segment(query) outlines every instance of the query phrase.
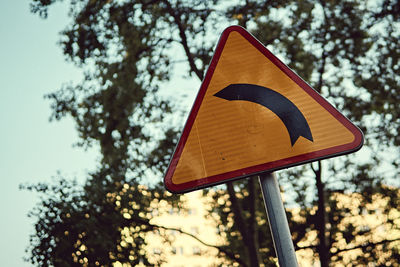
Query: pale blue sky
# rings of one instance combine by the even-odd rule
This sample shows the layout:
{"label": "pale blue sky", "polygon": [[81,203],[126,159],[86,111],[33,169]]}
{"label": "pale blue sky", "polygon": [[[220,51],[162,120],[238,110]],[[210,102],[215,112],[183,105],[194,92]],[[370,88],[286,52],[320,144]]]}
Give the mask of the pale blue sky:
{"label": "pale blue sky", "polygon": [[52,176],[56,174],[58,170],[69,177],[78,176],[83,178],[86,170],[93,169],[96,163],[96,153],[92,151],[85,152],[81,149],[72,146],[78,139],[71,119],[65,119],[60,122],[48,122],[51,113],[49,100],[44,99],[44,95],[57,89],[67,81],[80,81],[80,71],[66,62],[61,49],[57,44],[59,33],[67,23],[66,11],[60,4],[53,7],[47,20],[43,20],[29,11],[29,1],[13,1],[1,0],[0,5],[0,119],[1,127],[0,142],[0,266],[32,266],[21,259],[26,255],[24,251],[28,245],[29,234],[33,232],[33,220],[27,217],[27,213],[39,200],[36,194],[18,190],[19,184],[43,181],[50,181]]}

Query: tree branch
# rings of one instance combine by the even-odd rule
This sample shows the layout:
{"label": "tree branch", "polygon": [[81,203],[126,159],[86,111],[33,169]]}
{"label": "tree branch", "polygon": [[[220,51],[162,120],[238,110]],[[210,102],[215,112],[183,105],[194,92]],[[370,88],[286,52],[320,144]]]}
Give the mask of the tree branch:
{"label": "tree branch", "polygon": [[171,4],[170,4],[168,0],[165,0],[164,3],[166,4],[168,13],[172,16],[175,22],[178,27],[179,33],[179,35],[181,39],[181,43],[183,47],[188,60],[189,65],[192,73],[193,71],[202,82],[203,78],[203,72],[196,67],[193,56],[191,52],[190,51],[186,34],[183,24],[180,17],[181,17],[181,13],[178,13],[178,10],[173,8]]}
{"label": "tree branch", "polygon": [[365,244],[360,245],[349,248],[342,249],[337,251],[333,253],[330,254],[332,255],[336,255],[343,252],[350,251],[355,249],[364,248],[372,246],[374,246],[387,243],[398,241],[400,241],[400,238],[396,238],[398,239],[387,240],[383,240],[378,242],[369,242]]}
{"label": "tree branch", "polygon": [[156,228],[158,228],[166,230],[172,230],[176,231],[180,233],[191,237],[200,243],[208,247],[216,248],[219,252],[224,254],[241,265],[242,266],[247,266],[247,264],[241,260],[239,256],[229,251],[225,248],[227,246],[223,246],[213,245],[205,242],[196,236],[192,234],[182,230],[178,228],[169,227],[157,225],[152,225]]}
{"label": "tree branch", "polygon": [[156,229],[173,230],[185,235],[186,235],[194,239],[200,243],[208,247],[216,248],[219,252],[224,254],[232,260],[237,262],[238,263],[242,266],[247,267],[247,264],[237,255],[232,252],[228,251],[225,246],[220,246],[207,243],[196,236],[183,230],[179,228],[169,227],[150,223],[148,220],[136,217],[136,218],[128,220],[132,223],[137,223],[146,225],[151,229]]}
{"label": "tree branch", "polygon": [[[369,246],[374,246],[382,244],[389,243],[393,242],[400,241],[400,238],[396,238],[398,239],[387,240],[383,240],[378,242],[369,242],[366,244],[359,245],[348,248],[338,250],[335,252],[331,252],[331,256],[334,256],[341,253],[348,251],[355,250],[353,249],[365,248]],[[309,245],[311,246],[306,246],[298,247],[300,246],[295,246],[295,249],[296,251],[306,249],[316,249],[317,247],[317,245]]]}
{"label": "tree branch", "polygon": [[298,247],[300,246],[295,245],[295,251],[306,249],[316,249],[317,247],[317,245],[304,246]]}
{"label": "tree branch", "polygon": [[317,170],[314,168],[313,163],[314,162],[310,163],[310,166],[315,175],[317,175]]}
{"label": "tree branch", "polygon": [[319,1],[323,11],[324,19],[325,24],[324,24],[322,40],[322,52],[321,57],[322,55],[322,60],[320,68],[318,70],[319,75],[318,82],[315,89],[320,93],[322,92],[323,80],[323,75],[325,72],[325,68],[327,56],[328,56],[326,50],[326,42],[327,44],[326,37],[328,27],[326,22],[327,16],[325,8],[325,2],[322,0]]}

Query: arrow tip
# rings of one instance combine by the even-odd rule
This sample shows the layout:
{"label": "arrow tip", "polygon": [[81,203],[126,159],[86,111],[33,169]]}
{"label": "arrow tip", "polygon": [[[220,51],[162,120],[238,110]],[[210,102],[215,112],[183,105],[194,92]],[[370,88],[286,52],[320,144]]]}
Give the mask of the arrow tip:
{"label": "arrow tip", "polygon": [[224,99],[229,100],[227,97],[229,96],[226,94],[226,91],[223,91],[228,87],[225,87],[225,88],[221,90],[214,94],[215,97],[216,95],[216,97]]}
{"label": "arrow tip", "polygon": [[309,127],[308,123],[304,123],[302,124],[301,124],[292,131],[289,131],[290,138],[292,147],[294,146],[300,136],[301,136],[314,143],[311,131]]}

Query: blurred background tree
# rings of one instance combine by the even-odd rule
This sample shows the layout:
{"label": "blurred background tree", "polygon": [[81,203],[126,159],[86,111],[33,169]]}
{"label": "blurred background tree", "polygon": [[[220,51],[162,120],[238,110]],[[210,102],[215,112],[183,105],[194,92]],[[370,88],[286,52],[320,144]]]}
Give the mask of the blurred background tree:
{"label": "blurred background tree", "polygon": [[[377,194],[389,199],[382,212],[386,214],[400,205],[398,189],[400,130],[400,85],[399,70],[400,4],[398,0],[265,1],[230,1],[172,0],[67,1],[71,22],[61,34],[60,45],[67,59],[83,69],[85,77],[81,83],[66,85],[48,95],[53,112],[52,119],[59,120],[68,115],[74,119],[83,149],[100,146],[102,157],[97,171],[91,173],[83,186],[60,176],[55,185],[26,185],[27,189],[42,192],[41,202],[31,214],[37,219],[28,252],[30,263],[41,266],[110,265],[114,262],[151,265],[158,265],[163,262],[149,262],[143,248],[146,244],[145,233],[160,226],[150,224],[152,199],[167,199],[173,205],[180,205],[177,198],[165,192],[161,181],[182,127],[182,118],[176,122],[182,107],[171,99],[161,98],[157,91],[173,77],[174,66],[186,66],[188,76],[202,81],[220,32],[229,24],[238,24],[247,28],[275,54],[364,131],[366,142],[362,153],[314,163],[280,172],[278,178],[286,194],[287,213],[296,250],[312,250],[322,266],[342,262],[344,253],[354,250],[362,250],[363,254],[346,264],[362,265],[368,262],[382,262],[394,266],[399,262],[400,246],[397,238],[387,235],[381,241],[368,238],[374,229],[365,229],[348,222],[346,218],[376,211],[371,205]],[[218,220],[227,236],[227,245],[219,248],[226,261],[244,266],[275,265],[274,254],[260,192],[255,178],[223,185],[221,190],[206,193],[213,195],[210,211],[218,213]],[[56,0],[31,0],[31,10],[44,19]],[[340,204],[339,196],[359,193],[359,214]],[[121,230],[130,226],[135,242],[125,247],[121,246]],[[387,229],[398,229],[393,216],[385,216]],[[312,230],[318,234],[307,246],[300,246]],[[177,54],[183,55],[184,61],[178,60]],[[357,240],[366,237],[362,244]]]}

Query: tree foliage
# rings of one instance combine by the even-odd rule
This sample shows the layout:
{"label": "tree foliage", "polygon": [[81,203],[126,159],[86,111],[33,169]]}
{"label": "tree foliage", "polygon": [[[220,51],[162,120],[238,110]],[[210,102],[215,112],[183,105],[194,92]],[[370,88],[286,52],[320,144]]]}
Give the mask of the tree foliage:
{"label": "tree foliage", "polygon": [[[90,264],[109,265],[114,261],[151,264],[143,251],[144,233],[158,227],[149,223],[150,199],[162,199],[167,197],[159,180],[149,183],[144,179],[154,176],[162,177],[177,140],[180,125],[171,123],[173,115],[178,111],[175,103],[159,97],[158,90],[171,79],[174,66],[184,63],[189,75],[202,80],[219,33],[229,24],[239,24],[249,29],[255,36],[364,131],[366,139],[365,157],[348,156],[296,168],[279,174],[279,180],[288,194],[287,203],[300,209],[297,215],[293,209],[287,212],[296,250],[310,249],[318,256],[322,266],[345,260],[342,254],[360,248],[364,255],[348,263],[354,265],[370,262],[397,264],[399,257],[399,246],[389,237],[376,241],[368,239],[362,244],[357,243],[361,236],[369,237],[373,230],[359,229],[345,219],[359,215],[351,213],[349,208],[341,207],[339,195],[360,194],[360,211],[374,212],[369,204],[377,194],[391,197],[383,212],[388,213],[399,206],[398,180],[393,179],[398,175],[400,135],[399,93],[400,23],[399,0],[359,1],[355,0],[303,1],[282,0],[272,1],[131,0],[111,1],[68,1],[71,22],[62,33],[60,43],[66,57],[85,72],[84,80],[76,85],[68,85],[48,95],[55,119],[71,116],[74,120],[83,147],[99,146],[102,156],[98,170],[90,175],[83,187],[69,184],[62,178],[59,186],[38,185],[27,188],[44,193],[41,203],[32,214],[37,218],[36,235],[31,238],[30,261],[38,265],[81,265],[86,262]],[[213,192],[214,201],[210,211],[218,214],[217,218],[227,238],[227,246],[219,247],[222,256],[232,263],[236,262],[244,266],[274,265],[274,253],[256,180],[252,178],[244,181],[227,184],[222,191]],[[44,18],[48,15],[49,9],[58,0],[31,0],[31,11]],[[136,241],[123,247],[121,232],[126,226]],[[318,237],[306,247],[299,245],[314,230]],[[386,224],[393,229],[397,229],[394,218],[388,218]],[[139,185],[147,183],[146,194]]]}
{"label": "tree foliage", "polygon": [[[156,229],[150,222],[152,208],[149,203],[153,197],[161,198],[155,190],[150,191],[134,182],[129,183],[108,185],[98,188],[89,182],[83,191],[76,182],[71,182],[57,176],[56,183],[50,186],[46,184],[40,184],[33,186],[27,186],[27,189],[38,191],[45,196],[41,203],[29,215],[39,218],[35,226],[36,234],[31,237],[30,257],[29,261],[33,264],[41,266],[109,266],[118,261],[122,263],[128,262],[134,265],[142,263],[149,267],[162,262],[149,262],[144,249],[146,245],[145,234]],[[129,234],[130,238],[123,234],[123,230]]]}

